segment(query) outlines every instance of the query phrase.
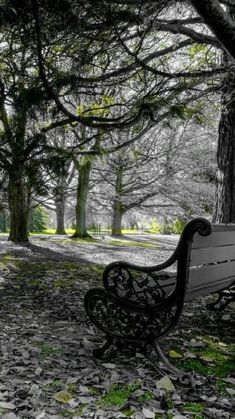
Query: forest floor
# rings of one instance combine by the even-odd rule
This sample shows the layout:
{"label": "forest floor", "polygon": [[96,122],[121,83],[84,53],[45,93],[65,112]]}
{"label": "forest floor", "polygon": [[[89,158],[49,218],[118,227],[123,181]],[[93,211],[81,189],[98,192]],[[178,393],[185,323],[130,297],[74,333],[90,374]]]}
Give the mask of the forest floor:
{"label": "forest floor", "polygon": [[[104,265],[114,260],[128,260],[132,262],[149,265],[163,261],[174,249],[178,239],[174,236],[143,237],[127,238],[126,242],[110,241],[106,238],[83,243],[66,238],[34,236],[29,247],[16,246],[0,236],[0,358],[1,362],[0,381],[0,418],[6,419],[27,418],[47,419],[74,418],[130,418],[137,419],[154,418],[177,419],[190,418],[194,419],[211,418],[225,419],[235,418],[235,388],[234,335],[235,313],[233,304],[222,313],[210,313],[205,307],[207,299],[200,299],[186,305],[180,323],[174,331],[162,341],[162,346],[172,361],[185,371],[196,371],[196,385],[194,389],[184,387],[168,377],[161,378],[141,355],[136,356],[120,353],[109,361],[95,360],[90,352],[104,340],[87,318],[83,306],[83,298],[87,289],[101,283],[102,270]],[[137,245],[139,240],[146,244]]]}

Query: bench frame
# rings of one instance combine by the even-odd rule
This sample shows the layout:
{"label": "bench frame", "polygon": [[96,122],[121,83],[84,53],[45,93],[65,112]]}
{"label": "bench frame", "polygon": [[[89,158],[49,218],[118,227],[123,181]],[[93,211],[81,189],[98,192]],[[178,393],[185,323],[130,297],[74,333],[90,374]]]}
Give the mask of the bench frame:
{"label": "bench frame", "polygon": [[[158,372],[163,375],[167,372],[174,378],[178,378],[181,383],[193,385],[194,381],[192,375],[179,370],[172,365],[163,353],[158,342],[176,326],[180,318],[184,305],[189,272],[191,247],[194,235],[198,233],[202,236],[209,236],[212,232],[212,224],[204,218],[195,218],[186,225],[182,233],[178,244],[172,255],[163,263],[149,267],[144,267],[120,261],[111,263],[103,270],[103,288],[95,287],[87,291],[84,302],[86,312],[92,321],[106,336],[106,341],[101,348],[93,350],[93,355],[99,358],[106,359],[119,350],[128,348],[140,351],[151,363]],[[177,270],[169,293],[162,284],[166,278],[168,282],[171,276],[165,269],[176,263]],[[223,307],[232,300],[234,300],[234,292],[231,293],[226,301],[224,301],[226,294],[222,288],[216,304],[220,304],[223,300]],[[135,275],[141,278],[136,281]]]}

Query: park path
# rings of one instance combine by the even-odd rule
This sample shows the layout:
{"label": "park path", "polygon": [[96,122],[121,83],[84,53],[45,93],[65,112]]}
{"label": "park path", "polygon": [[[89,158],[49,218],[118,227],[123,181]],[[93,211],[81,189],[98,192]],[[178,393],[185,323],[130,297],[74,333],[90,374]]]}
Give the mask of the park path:
{"label": "park path", "polygon": [[[125,236],[126,242],[130,241],[130,246],[126,245],[121,245],[115,244],[115,238],[110,242],[110,237],[96,236],[96,243],[86,243],[82,244],[72,240],[67,236],[51,236],[39,235],[30,237],[31,246],[24,247],[8,242],[6,236],[0,236],[0,255],[9,254],[17,258],[21,258],[33,260],[47,260],[62,261],[60,260],[96,263],[104,265],[117,260],[128,261],[132,263],[144,265],[153,265],[159,263],[167,258],[174,250],[177,244],[179,238],[176,234],[171,236],[155,235]],[[153,243],[157,247],[149,248],[135,246],[131,246],[132,241],[136,242]],[[116,240],[117,244],[120,241]]]}

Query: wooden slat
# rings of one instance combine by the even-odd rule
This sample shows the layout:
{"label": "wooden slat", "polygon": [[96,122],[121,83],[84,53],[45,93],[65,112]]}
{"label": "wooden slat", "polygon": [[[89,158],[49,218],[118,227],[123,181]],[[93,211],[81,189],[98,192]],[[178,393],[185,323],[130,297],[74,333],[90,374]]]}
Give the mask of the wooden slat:
{"label": "wooden slat", "polygon": [[217,231],[211,232],[213,233],[208,236],[202,236],[197,233],[195,234],[192,245],[192,248],[203,248],[220,246],[224,246],[231,245],[235,243],[235,230],[231,230],[233,231]]}
{"label": "wooden slat", "polygon": [[212,224],[213,228],[213,231],[231,231],[235,230],[235,224]]}
{"label": "wooden slat", "polygon": [[197,266],[215,262],[235,260],[235,246],[234,244],[232,245],[213,247],[204,248],[192,249],[190,257],[190,266]]}
{"label": "wooden slat", "polygon": [[196,267],[190,268],[189,273],[188,289],[200,286],[202,287],[205,285],[211,286],[214,285],[221,280],[231,277],[232,278],[235,279],[235,261],[231,261],[233,262],[221,263],[212,265],[208,265],[200,267],[194,268]]}
{"label": "wooden slat", "polygon": [[222,290],[232,285],[234,281],[234,277],[229,277],[225,279],[223,279],[215,284],[209,285],[210,284],[206,284],[199,286],[195,287],[195,286],[187,290],[185,298],[185,301],[190,301],[195,298],[204,296],[212,294]]}

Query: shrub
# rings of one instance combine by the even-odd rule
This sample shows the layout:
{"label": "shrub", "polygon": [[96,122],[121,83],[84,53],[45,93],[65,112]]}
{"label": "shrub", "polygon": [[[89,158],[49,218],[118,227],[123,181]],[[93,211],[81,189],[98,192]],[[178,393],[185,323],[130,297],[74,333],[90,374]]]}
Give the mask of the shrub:
{"label": "shrub", "polygon": [[31,210],[30,216],[29,219],[29,231],[34,232],[40,232],[47,229],[48,225],[48,215],[44,208],[43,207],[39,205]]}
{"label": "shrub", "polygon": [[162,225],[161,223],[160,230],[160,234],[171,234],[172,232],[172,227],[170,223],[168,221],[166,217],[164,217],[164,220]]}
{"label": "shrub", "polygon": [[155,234],[159,234],[160,232],[161,227],[159,223],[157,222],[156,218],[152,218],[149,224],[149,227],[148,232]]}
{"label": "shrub", "polygon": [[186,223],[187,222],[180,218],[177,218],[173,223],[172,228],[172,232],[176,234],[181,234]]}

